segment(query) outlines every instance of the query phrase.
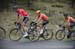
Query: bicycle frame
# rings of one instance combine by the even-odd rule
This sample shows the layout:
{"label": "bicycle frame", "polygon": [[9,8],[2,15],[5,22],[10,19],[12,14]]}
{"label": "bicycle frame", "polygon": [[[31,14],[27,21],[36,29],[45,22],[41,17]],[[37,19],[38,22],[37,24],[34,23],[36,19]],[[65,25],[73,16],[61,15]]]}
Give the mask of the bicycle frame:
{"label": "bicycle frame", "polygon": [[17,22],[16,27],[18,30],[18,32],[19,30],[21,34],[24,35],[24,32],[20,29],[24,29],[20,27],[22,26],[20,25],[22,24],[18,23]]}
{"label": "bicycle frame", "polygon": [[[20,31],[22,35],[24,35],[24,31],[22,29],[24,28],[21,28],[21,24],[19,22],[18,24],[17,22],[16,27],[18,30],[19,31]],[[28,35],[32,30],[33,32],[36,28],[36,26],[30,25],[30,27],[28,29]]]}
{"label": "bicycle frame", "polygon": [[63,28],[59,30],[64,31],[62,32],[66,35],[68,35],[68,33],[65,26],[59,25],[60,28]]}

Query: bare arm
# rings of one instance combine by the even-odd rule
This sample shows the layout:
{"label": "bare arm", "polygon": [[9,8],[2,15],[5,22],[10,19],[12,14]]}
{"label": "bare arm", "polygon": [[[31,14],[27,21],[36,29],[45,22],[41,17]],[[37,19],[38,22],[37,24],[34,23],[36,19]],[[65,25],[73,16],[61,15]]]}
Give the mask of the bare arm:
{"label": "bare arm", "polygon": [[38,19],[38,17],[37,17],[32,21],[36,22]]}
{"label": "bare arm", "polygon": [[35,22],[37,23],[41,22],[41,18],[40,18]]}
{"label": "bare arm", "polygon": [[67,21],[67,25],[66,26],[69,32],[70,28],[70,23],[68,19]]}
{"label": "bare arm", "polygon": [[19,16],[20,18],[19,13],[17,13],[16,20],[16,22],[19,22]]}
{"label": "bare arm", "polygon": [[73,18],[70,19],[75,22],[75,19]]}

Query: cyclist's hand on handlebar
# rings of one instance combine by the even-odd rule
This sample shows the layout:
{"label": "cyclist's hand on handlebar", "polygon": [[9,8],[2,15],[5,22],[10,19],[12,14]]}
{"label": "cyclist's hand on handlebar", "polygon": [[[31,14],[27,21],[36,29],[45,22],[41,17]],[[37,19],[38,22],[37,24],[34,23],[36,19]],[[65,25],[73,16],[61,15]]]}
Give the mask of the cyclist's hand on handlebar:
{"label": "cyclist's hand on handlebar", "polygon": [[14,22],[15,25],[22,25],[18,22]]}
{"label": "cyclist's hand on handlebar", "polygon": [[36,21],[32,20],[34,21],[31,22],[37,24]]}
{"label": "cyclist's hand on handlebar", "polygon": [[14,24],[19,24],[19,22],[14,22]]}
{"label": "cyclist's hand on handlebar", "polygon": [[34,25],[38,24],[37,23],[33,21],[29,24],[32,25],[33,24]]}

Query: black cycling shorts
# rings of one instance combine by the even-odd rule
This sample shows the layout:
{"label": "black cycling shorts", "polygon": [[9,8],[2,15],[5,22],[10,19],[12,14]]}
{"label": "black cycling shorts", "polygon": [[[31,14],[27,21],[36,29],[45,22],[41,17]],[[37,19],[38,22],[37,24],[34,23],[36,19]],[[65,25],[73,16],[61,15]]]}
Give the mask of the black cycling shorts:
{"label": "black cycling shorts", "polygon": [[45,25],[49,23],[49,22],[50,21],[46,20],[44,21],[43,21],[42,25]]}
{"label": "black cycling shorts", "polygon": [[29,17],[24,17],[23,21],[25,24],[29,21]]}

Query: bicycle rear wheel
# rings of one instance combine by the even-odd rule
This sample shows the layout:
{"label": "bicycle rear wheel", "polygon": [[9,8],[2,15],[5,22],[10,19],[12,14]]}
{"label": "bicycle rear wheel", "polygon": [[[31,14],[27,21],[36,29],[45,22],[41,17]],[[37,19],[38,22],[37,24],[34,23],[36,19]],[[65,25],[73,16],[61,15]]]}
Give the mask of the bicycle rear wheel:
{"label": "bicycle rear wheel", "polygon": [[19,32],[17,28],[15,28],[11,30],[9,34],[10,41],[11,40],[16,41],[20,40],[22,36],[20,32]]}
{"label": "bicycle rear wheel", "polygon": [[5,38],[6,36],[6,32],[4,28],[0,27],[0,40]]}
{"label": "bicycle rear wheel", "polygon": [[65,34],[64,31],[60,30],[58,30],[55,35],[56,39],[59,40],[63,40],[65,38]]}
{"label": "bicycle rear wheel", "polygon": [[52,39],[53,35],[53,30],[51,29],[45,29],[43,34],[42,35],[43,39],[48,40]]}

